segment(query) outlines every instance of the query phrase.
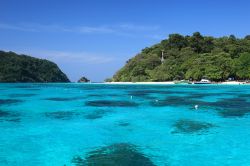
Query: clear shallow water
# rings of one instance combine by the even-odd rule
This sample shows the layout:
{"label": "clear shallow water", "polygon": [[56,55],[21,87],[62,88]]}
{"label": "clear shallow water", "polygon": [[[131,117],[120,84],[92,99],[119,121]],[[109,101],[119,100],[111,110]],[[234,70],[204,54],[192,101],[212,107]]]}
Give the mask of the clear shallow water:
{"label": "clear shallow water", "polygon": [[[0,165],[24,165],[28,166],[41,165],[49,166],[76,165],[97,165],[101,163],[108,165],[118,165],[110,161],[118,161],[120,165],[139,165],[180,166],[184,165],[197,166],[225,165],[246,166],[250,165],[250,115],[250,86],[238,86],[210,85],[206,86],[194,85],[153,85],[104,85],[82,84],[0,84]],[[193,108],[196,104],[200,105],[198,111]]]}

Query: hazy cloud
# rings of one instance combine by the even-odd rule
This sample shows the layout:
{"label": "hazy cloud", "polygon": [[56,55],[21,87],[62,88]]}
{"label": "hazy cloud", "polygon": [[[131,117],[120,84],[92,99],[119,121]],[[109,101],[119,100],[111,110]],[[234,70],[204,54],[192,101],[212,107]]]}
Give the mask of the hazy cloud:
{"label": "hazy cloud", "polygon": [[47,50],[34,50],[28,49],[30,50],[11,50],[20,54],[24,54],[34,56],[39,58],[46,59],[57,62],[71,62],[75,63],[90,64],[88,65],[95,64],[105,64],[110,63],[116,60],[116,58],[111,56],[106,56],[108,55],[94,53],[82,52],[73,52],[65,51]]}
{"label": "hazy cloud", "polygon": [[159,26],[147,26],[131,24],[122,24],[118,25],[119,27],[125,30],[140,31],[154,31],[159,30]]}
{"label": "hazy cloud", "polygon": [[[155,36],[160,36],[159,32],[160,28],[159,26],[155,26],[139,25],[126,23],[110,25],[92,26],[68,26],[52,24],[36,24],[32,23],[12,24],[0,23],[0,29],[13,30],[19,31],[34,32],[57,32],[87,34],[110,34],[119,36],[132,37],[136,37],[151,38],[155,39],[154,35]],[[153,35],[148,35],[148,34],[152,34]]]}

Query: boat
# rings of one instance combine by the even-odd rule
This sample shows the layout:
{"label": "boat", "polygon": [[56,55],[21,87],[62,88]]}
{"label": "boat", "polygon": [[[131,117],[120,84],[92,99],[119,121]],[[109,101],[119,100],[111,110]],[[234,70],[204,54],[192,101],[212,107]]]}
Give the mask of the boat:
{"label": "boat", "polygon": [[194,84],[211,84],[211,81],[210,81],[206,79],[200,79],[202,80],[198,82],[194,82]]}

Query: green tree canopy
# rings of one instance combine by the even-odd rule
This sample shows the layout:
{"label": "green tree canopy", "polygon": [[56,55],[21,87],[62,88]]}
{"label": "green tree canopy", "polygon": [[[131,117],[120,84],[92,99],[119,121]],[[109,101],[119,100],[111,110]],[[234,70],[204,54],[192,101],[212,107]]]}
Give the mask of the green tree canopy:
{"label": "green tree canopy", "polygon": [[[128,61],[127,64],[116,73],[113,78],[114,81],[163,81],[185,79],[190,79],[199,80],[204,77],[208,78],[215,81],[221,81],[226,80],[230,77],[233,77],[237,79],[250,79],[250,71],[249,67],[250,61],[250,34],[243,39],[237,38],[233,35],[226,37],[215,38],[210,36],[202,36],[199,32],[195,32],[192,36],[183,36],[179,34],[171,34],[168,38],[163,40],[159,43],[147,48],[141,50],[143,51]],[[162,51],[164,51],[164,63],[160,62]]]}
{"label": "green tree canopy", "polygon": [[69,80],[65,74],[60,70],[56,64],[47,60],[44,60],[24,55],[19,55],[13,52],[8,52],[0,51],[0,82],[69,82]]}

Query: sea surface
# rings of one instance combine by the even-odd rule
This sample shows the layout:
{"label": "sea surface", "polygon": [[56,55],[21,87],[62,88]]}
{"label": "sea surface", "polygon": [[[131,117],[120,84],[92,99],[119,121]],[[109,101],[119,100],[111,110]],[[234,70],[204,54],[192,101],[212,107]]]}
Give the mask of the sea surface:
{"label": "sea surface", "polygon": [[[0,84],[0,166],[68,166],[72,165],[81,166],[85,165],[98,166],[102,165],[121,166],[216,166],[250,166],[250,86],[244,85],[116,85],[94,84],[73,84]],[[196,104],[199,109],[194,109]]]}

